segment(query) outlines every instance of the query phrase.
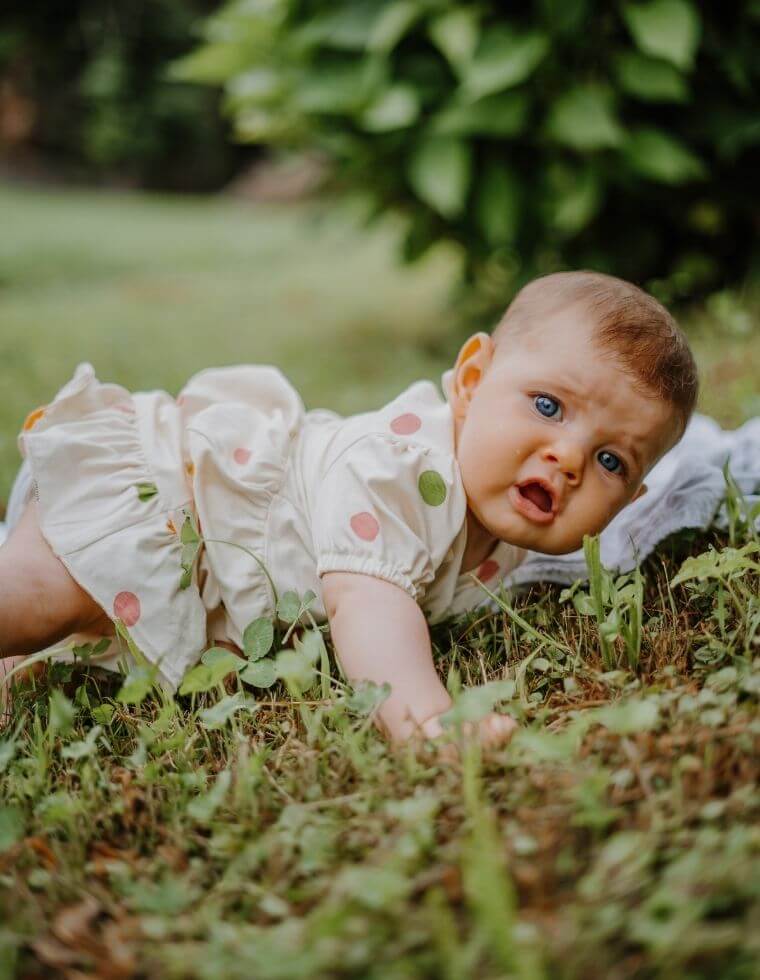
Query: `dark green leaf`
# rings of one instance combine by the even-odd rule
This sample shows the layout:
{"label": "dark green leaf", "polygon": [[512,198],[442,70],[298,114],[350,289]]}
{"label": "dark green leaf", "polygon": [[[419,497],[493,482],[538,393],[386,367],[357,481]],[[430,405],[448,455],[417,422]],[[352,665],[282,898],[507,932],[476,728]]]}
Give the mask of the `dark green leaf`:
{"label": "dark green leaf", "polygon": [[302,74],[295,92],[294,107],[304,113],[321,113],[329,115],[352,114],[365,108],[379,87],[381,80],[380,74],[372,63],[357,61],[350,64],[331,64],[321,67],[317,65]]}
{"label": "dark green leaf", "polygon": [[592,169],[564,168],[556,173],[551,204],[550,219],[554,227],[565,234],[572,235],[582,230],[595,215],[601,203],[601,189],[600,180]]}
{"label": "dark green leaf", "polygon": [[418,96],[414,88],[404,84],[398,84],[390,87],[368,106],[361,117],[361,124],[364,129],[373,132],[381,132],[390,131],[407,127],[413,124],[419,115],[420,105]]}
{"label": "dark green leaf", "polygon": [[482,98],[473,103],[465,102],[455,102],[442,110],[432,121],[432,128],[437,134],[454,136],[479,135],[498,137],[511,137],[517,135],[523,131],[527,117],[529,102],[528,96],[522,91],[500,93]]}
{"label": "dark green leaf", "polygon": [[668,60],[678,68],[687,69],[691,67],[698,47],[701,30],[700,16],[694,4],[685,0],[652,0],[646,3],[628,3],[623,6],[623,17],[638,47],[646,54]]}
{"label": "dark green leaf", "polygon": [[622,53],[615,61],[615,67],[618,83],[625,92],[645,101],[662,102],[687,102],[689,93],[686,80],[672,64],[631,51]]}
{"label": "dark green leaf", "polygon": [[419,198],[444,217],[455,217],[463,211],[470,184],[471,170],[470,147],[461,140],[445,137],[428,137],[418,144],[409,161],[408,173],[410,184]]}
{"label": "dark green leaf", "polygon": [[512,87],[526,80],[535,70],[549,50],[549,42],[546,35],[538,31],[517,32],[508,27],[494,27],[486,33],[463,75],[463,87],[468,96],[474,99]]}
{"label": "dark green leaf", "polygon": [[496,246],[511,242],[516,236],[519,218],[521,190],[517,177],[507,166],[490,163],[486,168],[478,184],[476,200],[476,212],[479,224],[489,244]]}
{"label": "dark green leaf", "polygon": [[294,36],[296,43],[303,46],[320,46],[359,51],[365,48],[371,31],[378,20],[378,4],[373,0],[351,0],[326,13],[315,16],[305,22]]}
{"label": "dark green leaf", "polygon": [[416,0],[394,0],[385,4],[379,16],[372,25],[367,42],[368,50],[384,54],[388,54],[408,32],[423,12],[422,5]]}
{"label": "dark green leaf", "polygon": [[576,150],[584,152],[619,146],[623,142],[624,133],[615,113],[612,93],[606,87],[590,84],[575,87],[558,98],[550,111],[547,123],[547,133],[553,139]]}
{"label": "dark green leaf", "polygon": [[642,128],[630,134],[625,141],[623,152],[628,163],[641,175],[652,180],[668,184],[676,184],[691,180],[702,179],[706,174],[706,169],[703,163],[679,141],[660,130],[649,128]]}
{"label": "dark green leaf", "polygon": [[461,7],[445,13],[430,22],[428,30],[433,42],[445,56],[454,68],[461,71],[471,59],[477,47],[480,34],[479,20],[480,12],[470,7]]}

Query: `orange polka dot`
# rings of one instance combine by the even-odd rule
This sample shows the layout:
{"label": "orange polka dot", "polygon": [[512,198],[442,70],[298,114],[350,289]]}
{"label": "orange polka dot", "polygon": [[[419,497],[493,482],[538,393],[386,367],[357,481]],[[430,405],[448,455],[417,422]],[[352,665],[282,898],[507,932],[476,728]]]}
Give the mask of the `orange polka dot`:
{"label": "orange polka dot", "polygon": [[350,517],[350,525],[355,534],[361,539],[370,542],[374,540],[378,536],[380,529],[378,522],[373,515],[368,512],[360,512]]}
{"label": "orange polka dot", "polygon": [[240,465],[245,465],[249,460],[251,456],[251,451],[246,448],[239,447],[234,450],[233,455],[234,461]]}
{"label": "orange polka dot", "polygon": [[402,435],[409,435],[418,431],[422,424],[421,420],[415,413],[405,413],[393,419],[390,424],[391,429],[395,434]]}
{"label": "orange polka dot", "polygon": [[141,613],[140,601],[134,593],[127,591],[122,591],[115,596],[113,603],[113,608],[114,616],[122,621],[128,628],[133,626],[139,621]]}
{"label": "orange polka dot", "polygon": [[187,475],[191,478],[195,475],[195,467],[193,461],[189,461],[185,464],[185,468]]}
{"label": "orange polka dot", "polygon": [[36,424],[45,414],[45,406],[36,409],[29,413],[23,424],[23,431],[30,431]]}
{"label": "orange polka dot", "polygon": [[497,562],[491,559],[486,559],[479,567],[476,573],[478,579],[483,582],[486,582],[494,577],[500,570],[499,565]]}
{"label": "orange polka dot", "polygon": [[166,523],[166,527],[169,532],[175,535],[177,534],[176,528],[172,520],[168,519]]}

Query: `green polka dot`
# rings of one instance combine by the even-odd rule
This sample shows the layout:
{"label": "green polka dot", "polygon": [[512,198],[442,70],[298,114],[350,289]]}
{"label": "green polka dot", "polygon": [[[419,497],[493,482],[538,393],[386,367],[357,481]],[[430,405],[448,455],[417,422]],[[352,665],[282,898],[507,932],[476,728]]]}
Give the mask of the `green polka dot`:
{"label": "green polka dot", "polygon": [[418,488],[423,499],[429,506],[440,506],[445,500],[447,491],[444,481],[440,474],[432,469],[421,473],[418,483]]}
{"label": "green polka dot", "polygon": [[138,483],[136,488],[140,501],[147,501],[158,494],[158,489],[155,483]]}

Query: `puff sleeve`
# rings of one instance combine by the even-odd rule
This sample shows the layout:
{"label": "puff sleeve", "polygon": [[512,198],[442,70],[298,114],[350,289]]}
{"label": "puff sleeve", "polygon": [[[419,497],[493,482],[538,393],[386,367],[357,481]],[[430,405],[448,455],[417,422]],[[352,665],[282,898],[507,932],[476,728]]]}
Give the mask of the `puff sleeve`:
{"label": "puff sleeve", "polygon": [[318,577],[333,571],[355,572],[374,576],[396,584],[419,602],[445,559],[465,520],[466,499],[455,457],[424,445],[396,439],[371,432],[343,451],[328,469],[317,494],[312,524]]}

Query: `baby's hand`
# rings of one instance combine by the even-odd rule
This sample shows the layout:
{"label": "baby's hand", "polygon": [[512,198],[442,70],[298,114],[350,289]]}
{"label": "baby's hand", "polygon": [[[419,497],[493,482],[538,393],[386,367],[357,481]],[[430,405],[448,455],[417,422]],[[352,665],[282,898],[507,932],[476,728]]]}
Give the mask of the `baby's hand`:
{"label": "baby's hand", "polygon": [[[509,716],[491,712],[477,723],[466,722],[461,726],[464,737],[468,739],[476,737],[484,748],[490,749],[496,748],[509,742],[518,726],[516,722]],[[445,729],[440,721],[441,715],[435,715],[420,726],[423,735],[429,738],[436,739],[455,730],[451,728]],[[438,747],[439,755],[445,760],[452,761],[458,758],[458,748],[453,742],[444,742]]]}

